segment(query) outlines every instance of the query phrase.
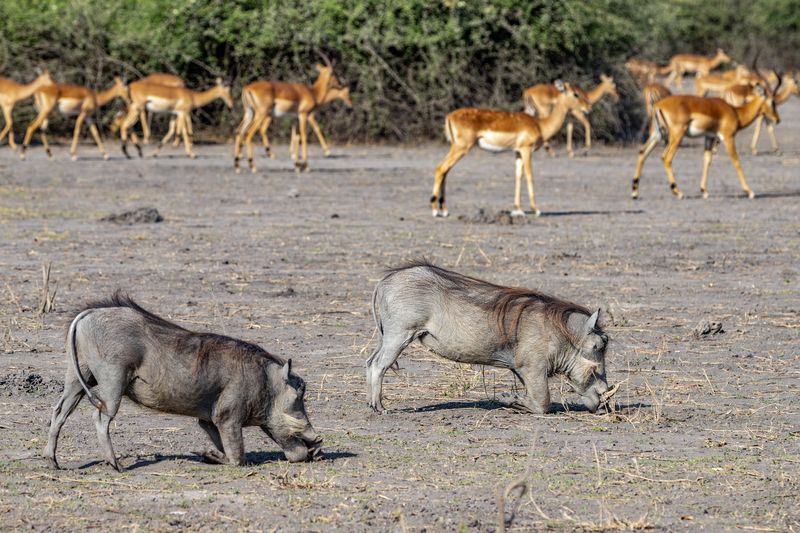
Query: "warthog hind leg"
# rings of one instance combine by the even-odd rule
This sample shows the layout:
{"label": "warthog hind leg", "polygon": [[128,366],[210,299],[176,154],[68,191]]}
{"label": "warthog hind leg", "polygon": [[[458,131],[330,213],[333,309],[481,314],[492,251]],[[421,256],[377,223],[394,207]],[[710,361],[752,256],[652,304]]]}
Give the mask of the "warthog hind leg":
{"label": "warthog hind leg", "polygon": [[47,444],[43,454],[44,457],[52,468],[59,469],[56,456],[57,443],[61,428],[82,398],[85,393],[71,366],[70,365],[65,382],[64,392],[61,397],[55,405],[53,409]]}
{"label": "warthog hind leg", "polygon": [[381,412],[385,409],[382,404],[382,383],[386,372],[395,362],[404,349],[413,341],[417,333],[413,331],[391,332],[386,331],[381,341],[379,347],[368,360],[366,365],[367,395],[368,404],[375,412]]}

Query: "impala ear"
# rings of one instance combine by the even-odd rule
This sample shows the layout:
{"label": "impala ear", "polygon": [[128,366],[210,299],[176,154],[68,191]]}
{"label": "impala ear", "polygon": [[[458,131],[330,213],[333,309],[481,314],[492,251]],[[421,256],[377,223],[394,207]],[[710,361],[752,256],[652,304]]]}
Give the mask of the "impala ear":
{"label": "impala ear", "polygon": [[286,363],[283,365],[282,370],[282,378],[287,384],[289,381],[289,377],[291,372],[291,368],[292,360],[288,359]]}
{"label": "impala ear", "polygon": [[566,89],[563,81],[559,79],[558,79],[554,81],[554,85],[557,89],[558,91],[563,93]]}
{"label": "impala ear", "polygon": [[216,85],[221,86],[223,85],[223,80],[221,77],[217,77],[215,80]]}

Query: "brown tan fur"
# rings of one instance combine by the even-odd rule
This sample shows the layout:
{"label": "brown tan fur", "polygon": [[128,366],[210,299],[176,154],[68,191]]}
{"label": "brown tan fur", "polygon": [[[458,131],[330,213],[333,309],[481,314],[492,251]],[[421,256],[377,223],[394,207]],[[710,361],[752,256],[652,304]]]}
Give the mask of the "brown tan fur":
{"label": "brown tan fur", "polygon": [[[176,87],[186,87],[184,80],[175,75],[166,73],[153,73],[137,81],[167,86]],[[140,124],[142,125],[143,135],[142,144],[150,144],[151,131],[150,126],[150,118],[147,114],[146,110],[142,110],[139,116]],[[110,124],[109,128],[112,133],[116,133],[119,130],[127,115],[127,111],[117,113]],[[192,130],[187,133],[192,136]]]}
{"label": "brown tan fur", "polygon": [[20,154],[20,158],[24,160],[32,135],[41,128],[40,135],[48,157],[53,158],[45,133],[48,125],[48,118],[53,111],[57,110],[65,116],[77,116],[74,128],[70,152],[72,160],[77,160],[77,145],[84,120],[88,123],[93,138],[104,159],[108,159],[108,155],[94,120],[96,111],[108,104],[115,98],[127,99],[127,87],[119,77],[115,77],[113,86],[104,91],[96,92],[88,87],[77,85],[54,84],[43,87],[34,94],[35,104],[39,112],[37,116],[27,128]]}
{"label": "brown tan fur", "polygon": [[238,129],[235,142],[234,165],[236,172],[240,172],[240,162],[242,144],[246,145],[248,161],[251,172],[256,173],[256,168],[253,157],[253,137],[260,128],[264,132],[262,138],[268,156],[272,157],[266,133],[272,119],[273,114],[277,116],[289,113],[297,114],[299,123],[300,141],[302,154],[300,160],[295,160],[295,170],[308,169],[307,124],[310,123],[318,138],[322,136],[319,126],[312,112],[323,102],[329,89],[341,86],[333,73],[333,67],[318,64],[314,66],[320,75],[311,86],[303,84],[278,81],[260,80],[247,85],[242,89],[242,101],[244,109],[244,117]]}
{"label": "brown tan fur", "polygon": [[431,199],[432,212],[434,216],[447,216],[448,212],[445,205],[445,184],[447,175],[454,165],[477,144],[483,149],[495,151],[513,150],[516,154],[516,185],[513,215],[524,215],[521,206],[521,182],[523,170],[526,176],[530,206],[536,217],[541,213],[536,206],[531,159],[532,153],[560,129],[568,112],[576,108],[588,113],[589,107],[587,102],[565,84],[556,82],[561,92],[553,111],[546,117],[533,117],[523,112],[510,112],[488,109],[464,108],[451,112],[445,120],[445,132],[451,144],[449,153],[437,168]]}
{"label": "brown tan fur", "polygon": [[[352,108],[352,101],[350,97],[350,92],[348,87],[331,87],[326,94],[323,101],[319,102],[317,107],[323,106],[336,100],[340,100],[348,107]],[[300,140],[296,127],[293,125],[291,134],[290,151],[292,160],[297,161],[299,156]],[[268,138],[266,134],[268,124],[265,120],[259,130],[264,147],[270,157],[274,158],[271,151]],[[331,153],[330,147],[326,140],[322,134],[321,130],[318,126],[314,131],[320,144],[323,149],[325,156],[329,156]],[[309,122],[311,122],[312,112],[309,116]]]}
{"label": "brown tan fur", "polygon": [[670,74],[665,83],[668,86],[674,82],[677,89],[681,89],[683,76],[687,73],[693,73],[697,75],[706,75],[723,63],[731,61],[731,58],[720,48],[718,48],[715,55],[710,58],[704,56],[692,54],[681,54],[673,56],[670,61],[669,66]]}
{"label": "brown tan fur", "polygon": [[[540,84],[524,90],[523,97],[526,110],[529,114],[541,117],[547,116],[551,113],[559,93],[558,89],[553,84]],[[618,100],[619,96],[613,78],[601,73],[601,82],[592,89],[585,91],[574,85],[571,86],[577,93],[590,107],[607,94]],[[585,133],[585,150],[587,154],[591,146],[591,126],[586,114],[574,108],[571,113],[583,126]],[[573,144],[573,124],[570,120],[567,124],[567,151],[570,157],[574,157]],[[545,143],[545,148],[550,155],[555,155],[549,143]]]}
{"label": "brown tan fur", "polygon": [[[192,142],[188,132],[192,131],[190,114],[192,110],[206,105],[217,99],[222,99],[229,108],[234,107],[229,86],[223,83],[221,78],[217,78],[215,86],[205,91],[195,91],[185,88],[164,86],[141,81],[132,82],[129,86],[129,91],[131,102],[126,116],[120,129],[121,133],[123,153],[129,158],[127,150],[128,129],[134,125],[139,119],[140,113],[145,109],[154,112],[164,112],[176,115],[175,121],[171,121],[169,130],[156,149],[154,156],[157,156],[162,146],[176,134],[182,135],[187,155],[191,158],[195,157],[192,148]],[[133,142],[141,158],[142,155],[141,147],[137,139],[133,137]]]}
{"label": "brown tan fur", "polygon": [[[723,97],[725,101],[734,106],[741,106],[755,98],[756,94],[752,85],[735,85],[728,88]],[[782,77],[781,89],[774,96],[774,103],[776,106],[781,105],[787,101],[792,95],[800,96],[800,89],[794,75],[787,74]],[[752,154],[757,156],[758,152],[757,144],[759,140],[764,117],[763,115],[759,115],[756,121],[753,135],[750,146]],[[767,127],[774,153],[780,153],[780,148],[774,130],[774,123],[768,120]]]}
{"label": "brown tan fur", "polygon": [[645,86],[642,92],[645,103],[647,121],[651,126],[651,133],[652,135],[652,130],[656,125],[653,121],[653,110],[655,103],[671,95],[671,91],[666,87],[657,83],[652,83]]}
{"label": "brown tan fur", "polygon": [[0,134],[0,144],[8,134],[9,147],[16,151],[16,145],[14,137],[12,112],[15,105],[20,102],[34,95],[35,91],[54,83],[48,71],[45,71],[29,84],[21,84],[8,78],[0,77],[0,107],[4,116],[5,124]]}
{"label": "brown tan fur", "polygon": [[683,194],[678,188],[672,168],[672,161],[685,135],[705,137],[704,165],[700,188],[704,198],[708,197],[706,184],[714,146],[719,139],[723,142],[735,167],[743,191],[752,199],[755,195],[746,182],[735,146],[735,134],[750,124],[761,114],[779,123],[779,117],[774,107],[773,92],[758,85],[756,91],[757,96],[750,102],[740,107],[733,107],[720,98],[704,98],[691,95],[678,95],[665,98],[654,104],[654,118],[658,126],[653,128],[649,139],[641,148],[633,181],[632,197],[637,199],[639,180],[644,162],[664,134],[668,136],[668,145],[663,155],[663,161],[670,187],[675,196],[682,198]]}
{"label": "brown tan fur", "polygon": [[654,83],[657,76],[661,76],[669,74],[671,70],[668,66],[662,67],[652,61],[634,57],[628,60],[624,65],[634,79],[643,87],[646,85]]}

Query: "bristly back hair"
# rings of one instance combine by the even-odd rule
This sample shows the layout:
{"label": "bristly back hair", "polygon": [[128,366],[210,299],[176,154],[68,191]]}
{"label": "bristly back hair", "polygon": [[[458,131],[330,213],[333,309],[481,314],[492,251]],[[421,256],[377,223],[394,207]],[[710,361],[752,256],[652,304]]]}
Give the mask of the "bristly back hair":
{"label": "bristly back hair", "polygon": [[196,359],[194,368],[197,373],[205,367],[211,355],[225,348],[226,352],[243,359],[248,357],[263,358],[280,365],[286,364],[283,359],[268,352],[259,346],[239,339],[213,333],[192,331],[159,316],[145,309],[138,304],[128,295],[117,289],[110,298],[92,302],[84,306],[81,310],[122,307],[131,309],[144,318],[153,328],[154,333],[175,343],[176,349],[190,351],[196,353]]}
{"label": "bristly back hair", "polygon": [[591,312],[584,306],[531,289],[504,286],[441,268],[423,258],[386,270],[386,277],[404,270],[420,267],[432,270],[449,284],[448,289],[464,291],[473,288],[483,289],[492,293],[492,297],[483,303],[483,307],[492,314],[498,332],[509,342],[516,338],[520,321],[524,313],[530,308],[537,307],[544,313],[546,320],[553,324],[566,339],[576,347],[581,343],[580,336],[569,328],[567,321],[570,313],[580,313],[590,317]]}

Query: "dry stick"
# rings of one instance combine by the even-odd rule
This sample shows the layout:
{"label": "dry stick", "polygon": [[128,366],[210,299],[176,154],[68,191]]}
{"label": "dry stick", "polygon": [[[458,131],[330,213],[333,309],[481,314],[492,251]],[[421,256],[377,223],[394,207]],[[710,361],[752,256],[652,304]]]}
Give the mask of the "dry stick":
{"label": "dry stick", "polygon": [[57,289],[57,284],[51,295],[49,289],[51,263],[47,263],[47,265],[42,265],[43,280],[42,291],[40,300],[39,313],[42,314],[48,313],[54,310],[54,301]]}

